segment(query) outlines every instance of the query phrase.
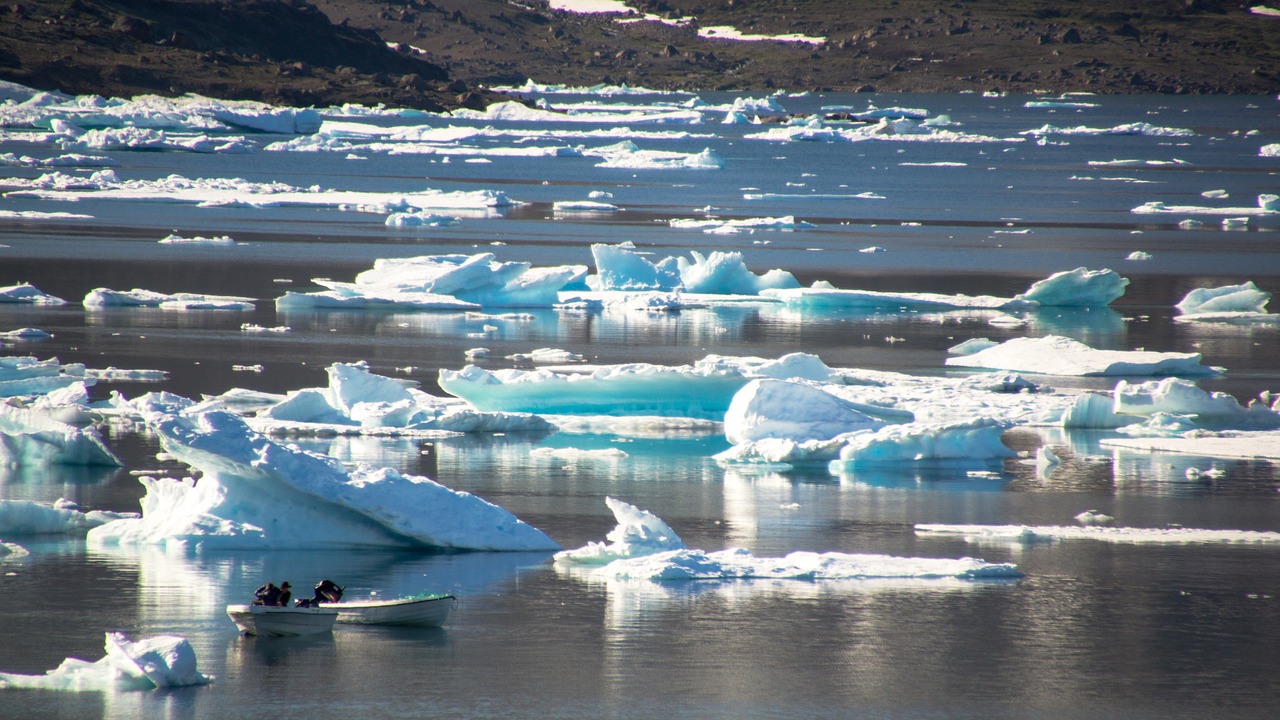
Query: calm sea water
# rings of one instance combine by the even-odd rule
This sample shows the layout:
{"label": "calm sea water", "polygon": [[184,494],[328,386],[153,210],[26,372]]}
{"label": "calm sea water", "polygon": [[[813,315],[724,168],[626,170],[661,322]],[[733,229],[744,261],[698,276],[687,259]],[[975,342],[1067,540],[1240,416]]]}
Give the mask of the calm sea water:
{"label": "calm sea water", "polygon": [[[1020,430],[1005,439],[1014,449],[1063,448],[1064,464],[1045,479],[1021,462],[1006,462],[999,480],[976,480],[955,469],[911,467],[837,476],[822,472],[743,474],[709,460],[727,444],[720,435],[635,438],[557,434],[543,438],[471,437],[443,440],[315,439],[300,444],[335,456],[421,474],[498,503],[569,548],[602,539],[614,524],[603,499],[610,495],[655,512],[695,548],[747,547],[760,557],[805,550],[1015,561],[1027,576],[1009,584],[860,582],[598,583],[556,571],[546,554],[376,552],[168,554],[155,551],[89,552],[78,539],[13,538],[33,552],[26,562],[0,565],[0,671],[40,674],[69,657],[100,659],[105,631],[187,636],[213,685],[151,694],[0,690],[0,718],[303,716],[525,718],[1172,718],[1274,718],[1280,699],[1280,550],[1226,545],[1150,546],[1080,542],[1025,546],[915,536],[917,522],[1065,524],[1085,508],[1108,513],[1121,525],[1280,530],[1280,471],[1270,462],[1215,461],[1227,474],[1212,484],[1186,481],[1185,470],[1212,460],[1100,450],[1096,435]],[[1280,141],[1280,110],[1274,98],[1101,98],[1087,111],[1024,109],[1025,97],[875,96],[874,101],[950,114],[963,132],[1010,138],[1045,124],[1107,128],[1134,121],[1196,130],[1195,137],[1050,136],[1051,143],[770,143],[741,137],[760,128],[715,124],[645,128],[688,131],[700,137],[636,140],[643,149],[714,151],[726,160],[722,171],[604,169],[592,158],[494,158],[490,164],[433,162],[421,156],[262,153],[228,156],[111,151],[121,178],[238,177],[353,190],[500,189],[530,205],[444,229],[387,229],[379,216],[325,209],[200,208],[166,203],[0,199],[0,209],[74,210],[95,220],[0,223],[0,285],[26,281],[73,302],[60,308],[0,307],[0,330],[37,326],[55,337],[2,349],[99,367],[165,369],[168,382],[98,384],[94,398],[164,389],[195,398],[240,387],[277,392],[323,385],[329,363],[367,360],[376,372],[419,380],[430,391],[438,368],[461,368],[465,350],[483,343],[495,356],[559,346],[600,362],[688,363],[710,353],[772,357],[803,350],[833,365],[942,375],[946,348],[970,337],[1063,334],[1103,348],[1198,351],[1228,374],[1201,384],[1245,398],[1280,387],[1279,330],[1174,324],[1174,304],[1191,288],[1249,281],[1280,291],[1280,221],[1254,218],[1245,230],[1176,228],[1181,217],[1130,214],[1141,203],[1254,205],[1258,193],[1280,191],[1280,162],[1257,156],[1259,146]],[[537,264],[590,263],[589,243],[627,241],[658,255],[740,249],[752,269],[787,268],[800,279],[866,289],[1009,295],[1059,269],[1112,267],[1133,280],[1125,297],[1105,311],[1029,313],[1026,327],[996,328],[974,314],[800,314],[759,307],[718,308],[659,315],[537,312],[519,323],[441,313],[275,313],[271,300],[320,276],[346,281],[381,257],[484,252]],[[240,637],[222,609],[270,578],[304,587],[325,576],[364,593],[454,592],[461,602],[444,629],[345,629],[322,639],[268,640]],[[135,510],[143,489],[130,471],[165,469],[153,437],[113,428],[105,439],[127,463],[120,471],[62,467],[0,469],[0,498],[49,501],[68,496],[88,508]],[[86,313],[77,302],[93,287],[246,295],[261,300],[250,313],[126,310]],[[707,206],[725,218],[794,215],[817,226],[803,231],[716,235],[669,228],[667,219],[700,216]],[[535,446],[624,447],[626,462],[568,464],[529,457]],[[584,199],[590,190],[608,190],[622,211],[603,216],[555,215],[551,202]],[[168,233],[235,236],[236,248],[158,246]],[[784,98],[794,112],[865,103],[867,96]],[[55,149],[9,141],[0,151],[48,157]],[[293,328],[288,335],[242,334],[243,322]],[[1107,389],[1112,381],[1059,378],[1051,385]],[[1090,165],[1119,158],[1161,162],[1147,166]],[[1229,202],[1200,196],[1215,188],[1230,191]],[[1124,260],[1135,249],[1152,253],[1149,261]],[[482,340],[472,336],[488,323],[500,329]]]}

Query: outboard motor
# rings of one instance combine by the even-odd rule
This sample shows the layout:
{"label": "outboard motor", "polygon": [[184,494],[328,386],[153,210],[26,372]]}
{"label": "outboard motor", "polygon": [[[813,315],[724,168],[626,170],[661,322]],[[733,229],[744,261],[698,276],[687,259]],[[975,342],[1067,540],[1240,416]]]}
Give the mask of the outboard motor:
{"label": "outboard motor", "polygon": [[337,586],[332,580],[324,579],[315,586],[315,596],[312,603],[321,602],[340,602],[343,595],[344,588]]}

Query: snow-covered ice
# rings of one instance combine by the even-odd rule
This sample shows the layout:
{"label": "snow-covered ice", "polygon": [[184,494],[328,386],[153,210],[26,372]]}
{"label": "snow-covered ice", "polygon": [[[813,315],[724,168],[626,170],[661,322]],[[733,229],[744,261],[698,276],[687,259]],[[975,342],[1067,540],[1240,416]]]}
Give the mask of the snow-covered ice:
{"label": "snow-covered ice", "polygon": [[19,688],[70,691],[92,691],[99,692],[152,690],[202,685],[211,682],[213,678],[199,672],[196,654],[190,642],[183,637],[162,635],[131,642],[124,633],[108,632],[105,638],[105,656],[95,663],[68,657],[57,668],[47,671],[45,675],[26,675],[0,672],[0,689]]}
{"label": "snow-covered ice", "polygon": [[960,536],[975,542],[1003,541],[1018,543],[1054,542],[1068,540],[1092,540],[1116,543],[1151,544],[1225,544],[1268,545],[1280,544],[1280,533],[1257,531],[1200,529],[1180,527],[1159,528],[1105,527],[1097,525],[1068,526],[977,525],[917,524],[914,531],[920,535]]}
{"label": "snow-covered ice", "polygon": [[1049,336],[1040,338],[1021,337],[1012,339],[990,348],[971,354],[948,358],[945,363],[950,366],[1004,370],[1051,375],[1077,376],[1161,375],[1205,376],[1219,373],[1220,369],[1202,365],[1200,353],[1099,350],[1072,339],[1060,336]]}
{"label": "snow-covered ice", "polygon": [[357,467],[349,470],[333,459],[279,444],[251,430],[240,417],[216,410],[191,416],[175,414],[165,403],[156,403],[146,415],[147,424],[160,438],[167,454],[202,471],[200,480],[139,477],[147,492],[142,501],[142,518],[113,521],[90,530],[86,540],[91,547],[144,545],[202,548],[306,549],[344,547],[421,547],[466,550],[554,550],[559,548],[549,537],[503,509],[470,494],[449,489],[425,477],[404,475],[390,468]]}
{"label": "snow-covered ice", "polygon": [[702,580],[743,580],[756,579],[809,581],[910,579],[925,580],[1006,580],[1023,577],[1017,566],[1006,563],[989,563],[971,558],[947,559],[830,552],[794,552],[782,557],[756,557],[746,549],[734,548],[718,551],[690,550],[667,524],[653,514],[612,498],[606,498],[607,503],[619,524],[606,536],[607,543],[592,542],[582,548],[556,553],[556,566],[588,580],[633,580],[663,582]]}
{"label": "snow-covered ice", "polygon": [[29,535],[64,534],[84,533],[89,529],[117,519],[137,517],[135,513],[124,513],[96,510],[85,512],[75,503],[64,498],[52,503],[44,503],[26,500],[0,499],[0,537],[10,538]]}

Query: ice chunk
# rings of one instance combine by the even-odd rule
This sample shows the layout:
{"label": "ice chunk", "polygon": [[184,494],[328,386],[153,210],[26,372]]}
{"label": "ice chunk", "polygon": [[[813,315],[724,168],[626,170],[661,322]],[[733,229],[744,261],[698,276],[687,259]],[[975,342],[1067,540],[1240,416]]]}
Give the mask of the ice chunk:
{"label": "ice chunk", "polygon": [[1220,369],[1200,365],[1201,355],[1197,353],[1098,350],[1066,337],[1049,336],[1041,338],[1015,338],[972,355],[946,358],[947,366],[997,369],[1051,375],[1080,376],[1139,375],[1177,375],[1200,376],[1218,374]]}
{"label": "ice chunk", "polygon": [[1061,427],[1069,428],[1108,429],[1124,426],[1132,422],[1132,418],[1127,418],[1116,414],[1113,400],[1095,393],[1084,393],[1076,397],[1071,407],[1066,410],[1060,420]]}
{"label": "ice chunk", "polygon": [[608,543],[590,542],[582,548],[558,552],[554,559],[558,563],[600,566],[619,559],[639,557],[667,551],[683,549],[685,545],[678,535],[661,519],[649,512],[607,496],[605,501],[617,521],[617,525],[605,536]]}
{"label": "ice chunk", "polygon": [[1221,530],[1182,528],[1147,528],[1087,526],[1083,527],[1061,526],[973,525],[915,524],[915,532],[920,535],[961,536],[970,541],[982,541],[1001,540],[1021,543],[1069,540],[1095,540],[1115,543],[1154,544],[1252,544],[1265,545],[1280,544],[1280,533],[1236,530]]}
{"label": "ice chunk", "polygon": [[768,438],[784,438],[800,442],[807,440],[826,440],[848,432],[882,427],[885,423],[860,411],[849,402],[825,392],[813,385],[787,380],[757,379],[750,382],[736,393],[725,415],[725,436],[734,446]]}
{"label": "ice chunk", "polygon": [[1213,433],[1198,431],[1192,436],[1121,438],[1104,438],[1099,441],[1104,447],[1121,448],[1131,450],[1172,453],[1219,458],[1259,459],[1280,460],[1280,431],[1232,431]]}
{"label": "ice chunk", "polygon": [[8,302],[13,303],[26,303],[38,305],[61,305],[67,303],[63,299],[46,294],[28,283],[23,283],[15,285],[0,287],[0,303]]}
{"label": "ice chunk", "polygon": [[1077,514],[1074,518],[1077,522],[1084,526],[1099,525],[1108,525],[1115,519],[1111,516],[1100,513],[1096,510],[1090,509]]}
{"label": "ice chunk", "polygon": [[455,491],[424,477],[401,475],[393,469],[360,467],[349,471],[335,460],[278,444],[251,430],[238,416],[216,411],[187,417],[152,411],[147,418],[168,453],[203,472],[201,481],[139,478],[146,489],[142,518],[110,522],[90,530],[87,539],[90,546],[143,545],[289,549],[368,546],[448,548],[462,550],[558,550],[551,538],[501,508],[468,493]]}
{"label": "ice chunk", "polygon": [[573,572],[576,568],[589,579],[669,581],[745,579],[790,579],[806,581],[842,579],[851,580],[897,579],[952,580],[1010,579],[1023,576],[1013,564],[993,564],[970,558],[951,559],[899,557],[865,554],[794,552],[780,558],[757,558],[745,549],[736,548],[713,552],[688,549],[665,522],[648,512],[612,498],[606,498],[619,524],[607,535],[608,544],[592,542],[583,548],[557,553],[555,560],[557,567]]}
{"label": "ice chunk", "polygon": [[8,356],[0,358],[0,397],[9,397],[44,394],[80,383],[91,385],[96,381],[85,376],[86,371],[84,366],[79,364],[64,365],[55,358],[41,360],[28,356]]}
{"label": "ice chunk", "polygon": [[1121,380],[1114,389],[1114,411],[1119,414],[1146,416],[1158,413],[1165,413],[1194,416],[1199,420],[1229,424],[1235,428],[1270,429],[1280,427],[1280,414],[1261,403],[1252,403],[1246,409],[1229,393],[1205,391],[1189,381],[1178,378],[1166,378],[1161,380],[1134,384]]}
{"label": "ice chunk", "polygon": [[1260,289],[1251,281],[1236,285],[1232,285],[1215,288],[1198,288],[1191,291],[1175,306],[1184,316],[1202,313],[1236,312],[1264,313],[1271,294]]}
{"label": "ice chunk", "polygon": [[133,513],[120,513],[105,511],[82,512],[78,505],[63,498],[53,504],[22,500],[0,500],[0,536],[8,537],[30,535],[80,533],[109,521],[138,516]]}
{"label": "ice chunk", "polygon": [[1082,267],[1073,270],[1056,273],[1047,278],[1033,283],[1027,291],[1015,297],[1015,300],[1035,302],[1042,306],[1065,306],[1076,307],[1105,306],[1123,296],[1129,280],[1108,269],[1092,271]]}
{"label": "ice chunk", "polygon": [[77,428],[54,419],[45,413],[0,403],[0,465],[14,466],[48,464],[91,465],[118,466],[121,462],[104,444],[96,429],[91,427]]}
{"label": "ice chunk", "polygon": [[379,434],[387,434],[399,429],[410,431],[436,430],[458,432],[548,432],[551,424],[543,418],[523,413],[481,412],[454,398],[439,398],[409,387],[394,379],[369,373],[366,362],[353,364],[335,363],[328,368],[329,386],[323,389],[305,389],[289,393],[285,399],[260,411],[250,424],[261,431],[286,431],[296,434],[310,430],[333,432],[333,427],[317,428],[301,427],[297,424],[353,427],[379,430]]}
{"label": "ice chunk", "polygon": [[1000,344],[987,338],[971,338],[948,349],[948,354],[955,355],[970,355]]}
{"label": "ice chunk", "polygon": [[182,293],[168,294],[135,288],[129,291],[118,291],[105,288],[96,288],[87,293],[82,303],[87,310],[102,310],[108,308],[137,307],[150,307],[168,310],[221,310],[246,311],[254,309],[253,299],[248,297],[209,295],[190,293]]}
{"label": "ice chunk", "polygon": [[106,656],[92,663],[69,657],[58,667],[41,676],[0,673],[0,687],[74,691],[94,691],[147,690],[208,684],[212,678],[199,672],[195,651],[186,639],[178,636],[158,636],[130,642],[123,633],[107,632],[105,643]]}

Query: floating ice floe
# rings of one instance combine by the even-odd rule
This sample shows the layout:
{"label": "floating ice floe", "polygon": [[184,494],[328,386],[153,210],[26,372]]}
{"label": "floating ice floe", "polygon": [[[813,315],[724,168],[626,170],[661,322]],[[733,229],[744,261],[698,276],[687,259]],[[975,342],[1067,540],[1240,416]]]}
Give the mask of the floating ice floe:
{"label": "floating ice floe", "polygon": [[1251,280],[1245,283],[1214,288],[1198,288],[1191,291],[1175,306],[1181,314],[1173,319],[1180,322],[1212,322],[1238,324],[1280,323],[1280,314],[1267,313],[1266,306],[1272,294],[1258,288]]}
{"label": "floating ice floe", "polygon": [[458,109],[451,112],[451,116],[458,119],[524,123],[594,123],[627,125],[632,124],[697,124],[703,121],[703,114],[695,110],[667,109],[659,112],[643,111],[624,113],[602,112],[583,112],[563,113],[530,107],[518,102],[491,103],[485,110]]}
{"label": "floating ice floe", "polygon": [[259,411],[249,422],[256,430],[269,433],[346,432],[358,431],[392,435],[396,431],[505,432],[548,432],[554,428],[544,418],[526,413],[482,412],[455,398],[440,398],[404,385],[400,381],[370,373],[365,362],[355,364],[335,363],[328,368],[329,387],[292,391],[281,401]]}
{"label": "floating ice floe", "polygon": [[159,244],[180,245],[195,245],[208,246],[231,247],[238,244],[234,239],[229,236],[222,236],[206,237],[202,236],[186,237],[180,236],[176,234],[171,234],[158,241]]}
{"label": "floating ice floe", "polygon": [[1068,540],[1095,540],[1116,543],[1151,544],[1159,543],[1194,544],[1234,544],[1267,545],[1280,544],[1280,533],[1271,532],[1182,528],[1150,528],[1082,526],[957,525],[935,524],[915,524],[915,533],[922,535],[960,536],[970,541],[980,542],[1001,541],[1021,543],[1054,542]]}
{"label": "floating ice floe", "polygon": [[[694,251],[689,259],[677,256],[669,256],[655,263],[645,258],[629,244],[615,245],[596,243],[591,248],[597,272],[585,279],[586,285],[594,291],[677,291],[699,294],[726,295],[759,295],[769,290],[798,287],[798,283],[789,272],[777,269],[758,275],[748,269],[740,252],[714,251],[707,255]],[[571,298],[561,297],[565,302]]]}
{"label": "floating ice floe", "polygon": [[901,308],[924,309],[1022,309],[1044,306],[1099,307],[1107,305],[1122,296],[1129,280],[1108,269],[1094,271],[1078,268],[1072,271],[1061,272],[1036,282],[1025,292],[1013,297],[953,295],[933,293],[905,293],[839,289],[824,281],[815,282],[812,287],[761,291],[763,295],[793,306],[818,309],[892,309]]}
{"label": "floating ice floe", "polygon": [[0,332],[0,339],[11,340],[34,340],[45,339],[53,337],[51,333],[35,328],[20,328],[15,330]]}
{"label": "floating ice floe", "polygon": [[1280,143],[1276,143],[1274,144],[1264,145],[1259,150],[1258,155],[1262,157],[1280,157]]}
{"label": "floating ice floe", "polygon": [[22,283],[15,285],[0,287],[0,303],[24,303],[38,305],[61,305],[67,302],[62,299],[45,293],[28,283]]}
{"label": "floating ice floe", "polygon": [[276,310],[283,311],[329,308],[443,309],[452,310],[477,309],[482,306],[511,307],[550,307],[558,302],[560,289],[581,282],[587,271],[585,266],[535,267],[525,262],[499,262],[491,252],[474,255],[440,255],[376,260],[373,267],[358,274],[352,284],[319,278],[312,281],[329,290],[315,293],[288,293],[276,300]]}
{"label": "floating ice floe", "polygon": [[0,403],[0,465],[15,466],[50,464],[119,466],[121,462],[105,445],[96,429],[89,427],[73,427],[37,410]]}
{"label": "floating ice floe", "polygon": [[248,311],[254,309],[253,298],[230,296],[206,295],[191,293],[182,293],[168,294],[136,288],[129,291],[118,291],[105,288],[96,288],[87,293],[82,303],[85,308],[91,310],[100,310],[112,308],[146,307],[180,311],[193,310],[219,310]]}
{"label": "floating ice floe", "polygon": [[1280,431],[1224,431],[1213,433],[1198,432],[1179,434],[1172,437],[1146,437],[1104,438],[1099,441],[1102,446],[1127,450],[1169,453],[1207,457],[1251,460],[1262,459],[1280,462]]}
{"label": "floating ice floe", "polygon": [[1098,350],[1069,338],[1058,336],[1049,336],[1040,338],[1015,338],[973,354],[947,358],[947,366],[993,369],[1049,375],[1077,376],[1164,375],[1205,376],[1221,373],[1221,368],[1202,366],[1200,353]]}
{"label": "floating ice floe", "polygon": [[1037,129],[1024,131],[1020,134],[1031,136],[1060,135],[1075,135],[1086,136],[1109,135],[1138,135],[1156,137],[1194,137],[1197,133],[1191,129],[1159,126],[1144,122],[1134,122],[1115,126],[1108,128],[1094,128],[1086,126],[1062,127],[1047,124]]}
{"label": "floating ice floe", "polygon": [[851,127],[828,124],[820,116],[814,115],[769,128],[763,132],[745,134],[744,138],[748,139],[781,142],[803,141],[836,142],[887,141],[906,142],[973,143],[1023,142],[1024,138],[1003,138],[966,133],[939,128],[926,121],[919,121],[908,118],[882,118],[874,124]]}
{"label": "floating ice floe", "polygon": [[201,548],[311,549],[341,547],[429,547],[461,550],[526,551],[559,549],[552,539],[503,509],[470,494],[449,489],[425,477],[403,475],[389,468],[359,467],[348,471],[336,460],[278,444],[250,429],[240,417],[217,411],[188,416],[171,414],[160,404],[146,418],[168,454],[202,471],[200,480],[139,477],[146,490],[141,518],[113,521],[89,530],[88,546],[150,545]]}
{"label": "floating ice floe", "polygon": [[113,167],[119,165],[118,161],[106,156],[69,153],[43,159],[26,156],[18,156],[12,153],[0,153],[0,165],[27,167]]}
{"label": "floating ice floe", "polygon": [[[70,133],[57,144],[64,150],[127,150],[178,151],[200,153],[242,154],[254,151],[255,146],[242,137],[214,137],[204,134],[181,134],[149,128],[129,127],[86,130]],[[63,127],[74,127],[67,123]]]}
{"label": "floating ice floe", "polygon": [[213,678],[199,672],[195,651],[186,639],[178,636],[157,636],[133,642],[122,633],[107,632],[105,642],[106,655],[95,663],[69,657],[58,666],[42,675],[26,675],[0,672],[0,688],[21,688],[51,690],[108,692],[117,691],[140,691],[208,684]]}
{"label": "floating ice floe", "polygon": [[55,358],[42,360],[29,356],[0,356],[0,398],[42,395],[80,383],[91,385],[95,382],[92,378],[86,378],[86,367],[81,364],[63,364]]}
{"label": "floating ice floe", "polygon": [[627,140],[617,144],[599,148],[584,150],[583,154],[603,158],[595,167],[640,170],[690,169],[695,170],[717,170],[724,168],[724,160],[709,147],[697,153],[684,153],[673,151],[651,150],[642,150],[633,141]]}
{"label": "floating ice floe", "polygon": [[1272,194],[1259,194],[1256,207],[1243,206],[1239,207],[1220,207],[1181,205],[1167,205],[1163,202],[1157,201],[1152,201],[1131,209],[1130,213],[1141,214],[1221,215],[1228,216],[1226,220],[1233,220],[1231,216],[1252,217],[1267,217],[1280,214],[1280,196]]}
{"label": "floating ice floe", "polygon": [[865,554],[794,552],[783,557],[759,558],[740,548],[709,552],[687,548],[665,522],[650,513],[618,500],[606,498],[619,524],[607,535],[608,543],[590,543],[582,548],[558,553],[555,558],[556,567],[589,580],[633,580],[663,582],[703,580],[739,580],[756,579],[813,581],[836,580],[1004,580],[1020,578],[1022,574],[1014,564],[990,563],[971,558],[918,558]]}
{"label": "floating ice floe", "polygon": [[277,182],[258,183],[239,178],[212,178],[194,179],[173,175],[154,180],[121,180],[112,169],[99,171],[88,177],[57,172],[47,173],[35,179],[0,179],[0,185],[18,188],[7,192],[6,196],[73,201],[87,198],[197,204],[202,207],[328,207],[343,210],[382,214],[443,209],[483,213],[517,204],[502,192],[487,190],[445,192],[433,189],[392,193],[324,189],[317,185],[304,188]]}
{"label": "floating ice floe", "polygon": [[83,512],[77,504],[64,498],[51,504],[22,500],[0,500],[0,536],[9,537],[35,535],[84,533],[89,529],[117,519],[137,517],[136,513],[122,513],[98,510]]}
{"label": "floating ice floe", "polygon": [[681,229],[694,229],[713,234],[730,234],[760,230],[773,230],[792,231],[800,229],[813,228],[813,224],[797,220],[793,215],[782,217],[767,217],[723,220],[715,219],[673,219],[669,221],[670,227]]}
{"label": "floating ice floe", "polygon": [[466,400],[479,410],[548,414],[624,416],[653,415],[721,420],[734,395],[752,379],[760,377],[800,377],[825,380],[833,377],[833,372],[814,357],[797,353],[775,360],[710,355],[692,365],[666,366],[638,363],[584,369],[580,372],[547,369],[531,370],[504,369],[490,372],[473,364],[455,372],[444,368],[438,372],[441,390]]}

